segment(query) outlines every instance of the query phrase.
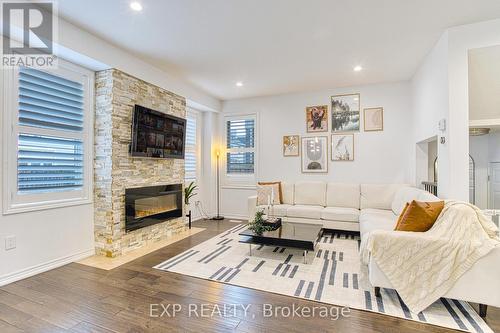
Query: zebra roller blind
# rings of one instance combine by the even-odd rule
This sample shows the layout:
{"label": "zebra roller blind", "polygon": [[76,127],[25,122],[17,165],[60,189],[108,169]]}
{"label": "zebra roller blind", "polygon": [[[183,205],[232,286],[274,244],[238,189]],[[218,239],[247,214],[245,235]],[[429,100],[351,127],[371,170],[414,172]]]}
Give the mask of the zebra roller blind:
{"label": "zebra roller blind", "polygon": [[186,134],[185,157],[185,178],[186,184],[196,180],[197,166],[197,156],[196,152],[197,136],[197,119],[196,114],[191,112],[187,112],[186,121]]}
{"label": "zebra roller blind", "polygon": [[255,134],[255,119],[236,119],[234,120],[229,120],[226,122],[227,162],[226,169],[228,174],[254,174]]}
{"label": "zebra roller blind", "polygon": [[17,189],[21,193],[60,191],[79,189],[83,188],[83,175],[84,171],[83,158],[83,144],[82,140],[83,126],[84,95],[82,85],[64,78],[33,69],[21,68],[19,74],[19,103],[18,122],[19,128],[17,166]]}
{"label": "zebra roller blind", "polygon": [[21,67],[19,75],[19,125],[60,130],[83,131],[83,88],[81,84],[40,71]]}

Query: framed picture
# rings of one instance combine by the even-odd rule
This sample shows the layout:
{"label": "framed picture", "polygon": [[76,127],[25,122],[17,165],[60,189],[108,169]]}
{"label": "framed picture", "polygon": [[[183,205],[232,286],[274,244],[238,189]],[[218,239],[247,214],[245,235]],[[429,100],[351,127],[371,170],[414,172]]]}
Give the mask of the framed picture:
{"label": "framed picture", "polygon": [[295,156],[299,156],[300,145],[299,140],[299,136],[297,135],[290,135],[286,136],[283,136],[283,156],[288,157]]}
{"label": "framed picture", "polygon": [[328,105],[322,105],[320,106],[316,106],[306,107],[306,120],[307,132],[328,132]]}
{"label": "framed picture", "polygon": [[364,111],[364,131],[383,131],[383,108],[381,107],[377,107],[375,108],[365,108]]}
{"label": "framed picture", "polygon": [[332,134],[332,144],[331,157],[332,161],[354,161],[354,134]]}
{"label": "framed picture", "polygon": [[332,96],[331,99],[332,128],[332,132],[340,132],[359,131],[360,127],[360,94],[350,94],[346,95],[340,95]]}
{"label": "framed picture", "polygon": [[303,173],[324,173],[328,172],[328,145],[326,136],[317,136],[315,137],[303,137],[301,146],[302,158],[301,160],[302,170]]}

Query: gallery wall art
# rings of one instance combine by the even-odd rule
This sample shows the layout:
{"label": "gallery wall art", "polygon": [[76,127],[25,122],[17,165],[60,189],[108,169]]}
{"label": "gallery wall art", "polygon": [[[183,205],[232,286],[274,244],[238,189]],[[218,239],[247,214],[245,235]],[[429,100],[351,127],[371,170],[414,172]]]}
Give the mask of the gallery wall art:
{"label": "gallery wall art", "polygon": [[364,130],[367,131],[382,131],[383,129],[383,108],[381,107],[377,107],[375,108],[365,108],[364,111]]}
{"label": "gallery wall art", "polygon": [[306,126],[307,132],[328,132],[328,105],[320,105],[318,106],[314,106],[306,107]]}
{"label": "gallery wall art", "polygon": [[337,95],[331,97],[331,106],[332,132],[342,132],[359,131],[360,127],[360,94],[347,94],[345,95]]}
{"label": "gallery wall art", "polygon": [[297,135],[286,135],[288,136],[283,136],[283,156],[288,157],[295,156],[299,156],[300,145],[299,140],[299,136]]}
{"label": "gallery wall art", "polygon": [[331,139],[332,144],[331,157],[332,161],[354,161],[354,134],[332,134]]}
{"label": "gallery wall art", "polygon": [[[284,157],[301,156],[301,172],[306,173],[328,173],[328,159],[335,162],[342,161],[354,161],[354,144],[355,136],[353,132],[360,132],[361,112],[360,93],[353,93],[331,96],[331,106],[329,111],[327,105],[306,106],[306,129],[307,133],[322,132],[328,132],[328,119],[330,119],[332,135],[330,139],[326,136],[315,136],[301,137],[297,135],[284,135],[282,149]],[[364,131],[384,131],[384,107],[379,107],[363,108],[363,123]],[[330,153],[328,150],[330,145]]]}
{"label": "gallery wall art", "polygon": [[324,173],[328,172],[328,140],[326,136],[317,136],[315,137],[303,137],[301,147],[302,155],[302,161],[301,161],[303,173]]}

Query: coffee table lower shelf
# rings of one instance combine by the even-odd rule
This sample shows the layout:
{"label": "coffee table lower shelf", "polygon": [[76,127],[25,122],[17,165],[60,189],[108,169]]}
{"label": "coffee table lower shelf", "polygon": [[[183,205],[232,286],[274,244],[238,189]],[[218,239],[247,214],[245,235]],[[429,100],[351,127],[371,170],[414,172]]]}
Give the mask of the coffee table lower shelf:
{"label": "coffee table lower shelf", "polygon": [[[314,252],[317,239],[315,242],[296,240],[290,240],[252,236],[240,235],[240,239],[239,242],[242,243],[249,244],[249,255],[252,256],[252,245],[259,245],[276,246],[288,248],[294,248],[298,249],[303,250],[304,262],[307,265],[307,256],[310,251]],[[318,236],[318,240],[322,236]]]}

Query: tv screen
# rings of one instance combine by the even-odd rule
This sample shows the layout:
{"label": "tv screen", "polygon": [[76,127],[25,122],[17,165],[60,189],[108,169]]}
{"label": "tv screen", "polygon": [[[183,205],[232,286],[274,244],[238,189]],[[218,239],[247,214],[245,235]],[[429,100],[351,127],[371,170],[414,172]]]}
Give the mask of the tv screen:
{"label": "tv screen", "polygon": [[186,124],[186,120],[144,107],[135,104],[132,128],[132,134],[131,155],[138,157],[161,158],[173,158],[184,159],[184,151]]}

